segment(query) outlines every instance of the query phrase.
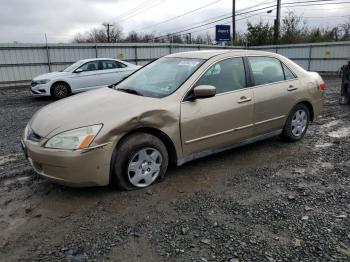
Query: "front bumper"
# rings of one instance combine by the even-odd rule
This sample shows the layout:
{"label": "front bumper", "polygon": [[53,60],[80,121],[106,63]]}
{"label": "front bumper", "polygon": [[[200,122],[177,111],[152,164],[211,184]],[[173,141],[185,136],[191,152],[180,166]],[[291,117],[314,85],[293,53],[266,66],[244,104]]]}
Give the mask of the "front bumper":
{"label": "front bumper", "polygon": [[31,94],[34,96],[49,96],[51,95],[50,90],[50,86],[51,86],[50,82],[46,84],[40,84],[33,86],[31,84],[30,88]]}
{"label": "front bumper", "polygon": [[33,168],[38,174],[51,180],[57,183],[74,187],[101,186],[109,185],[110,166],[110,162],[113,150],[113,144],[109,143],[89,149],[71,151],[69,150],[57,150],[44,148],[38,143],[27,140],[22,142],[22,147],[26,156]]}

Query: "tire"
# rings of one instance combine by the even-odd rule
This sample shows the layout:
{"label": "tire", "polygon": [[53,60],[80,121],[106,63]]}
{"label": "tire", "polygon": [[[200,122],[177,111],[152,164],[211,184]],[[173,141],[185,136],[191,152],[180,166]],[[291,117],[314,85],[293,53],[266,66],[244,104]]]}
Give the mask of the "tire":
{"label": "tire", "polygon": [[123,190],[131,190],[143,188],[150,186],[158,180],[163,178],[166,172],[168,165],[168,152],[162,141],[156,137],[152,135],[144,133],[134,133],[125,139],[114,151],[111,164],[111,184]]}
{"label": "tire", "polygon": [[57,100],[65,98],[70,95],[70,89],[69,85],[63,82],[59,82],[54,84],[53,85],[51,88],[51,96],[55,99]]}
{"label": "tire", "polygon": [[307,131],[310,119],[310,114],[309,110],[307,106],[303,104],[298,104],[293,108],[288,117],[282,133],[282,138],[283,138],[288,141],[298,141],[302,139]]}

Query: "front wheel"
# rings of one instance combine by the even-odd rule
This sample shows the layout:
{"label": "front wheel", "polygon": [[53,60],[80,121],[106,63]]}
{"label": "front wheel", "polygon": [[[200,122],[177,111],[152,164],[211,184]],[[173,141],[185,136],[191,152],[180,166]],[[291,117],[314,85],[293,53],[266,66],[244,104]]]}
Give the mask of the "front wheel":
{"label": "front wheel", "polygon": [[51,89],[51,94],[54,99],[59,100],[57,99],[62,99],[66,97],[70,94],[70,87],[65,83],[59,82],[54,84]]}
{"label": "front wheel", "polygon": [[148,187],[164,176],[168,165],[168,153],[166,148],[162,141],[156,137],[152,135],[144,133],[135,133],[126,138],[115,151],[112,159],[111,178],[111,182],[119,188],[125,190],[130,190]]}
{"label": "front wheel", "polygon": [[284,138],[289,141],[297,141],[303,138],[307,130],[309,124],[310,118],[310,114],[309,110],[307,106],[303,104],[297,104],[290,113],[288,117],[282,134],[283,138]]}

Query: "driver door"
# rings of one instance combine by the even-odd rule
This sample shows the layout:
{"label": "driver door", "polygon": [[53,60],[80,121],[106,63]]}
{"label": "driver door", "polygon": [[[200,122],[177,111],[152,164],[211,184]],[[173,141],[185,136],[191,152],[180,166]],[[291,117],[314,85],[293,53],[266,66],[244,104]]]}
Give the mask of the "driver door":
{"label": "driver door", "polygon": [[99,71],[99,62],[98,60],[96,61],[91,61],[84,64],[77,69],[79,69],[83,70],[80,72],[73,72],[70,80],[70,84],[72,88],[75,92],[84,91],[88,89],[96,87],[101,85],[101,81],[98,75]]}
{"label": "driver door", "polygon": [[252,136],[253,132],[253,104],[254,102],[252,90],[247,88],[245,71],[242,57],[223,59],[211,66],[201,77],[194,86],[205,85],[211,85],[216,87],[216,94],[214,97],[192,100],[194,101],[183,101],[181,104],[181,132],[183,151],[185,157],[208,150],[224,148],[248,138]]}

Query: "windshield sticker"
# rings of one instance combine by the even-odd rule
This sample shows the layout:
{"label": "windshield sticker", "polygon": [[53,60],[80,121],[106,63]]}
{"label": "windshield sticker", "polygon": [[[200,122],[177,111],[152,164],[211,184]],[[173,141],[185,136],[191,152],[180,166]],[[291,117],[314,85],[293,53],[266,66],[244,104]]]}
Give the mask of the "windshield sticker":
{"label": "windshield sticker", "polygon": [[167,92],[172,90],[173,86],[172,84],[168,84],[167,86],[159,88],[162,90],[160,91],[166,91]]}
{"label": "windshield sticker", "polygon": [[194,67],[198,65],[200,63],[196,61],[181,61],[177,64],[180,66],[189,66]]}

